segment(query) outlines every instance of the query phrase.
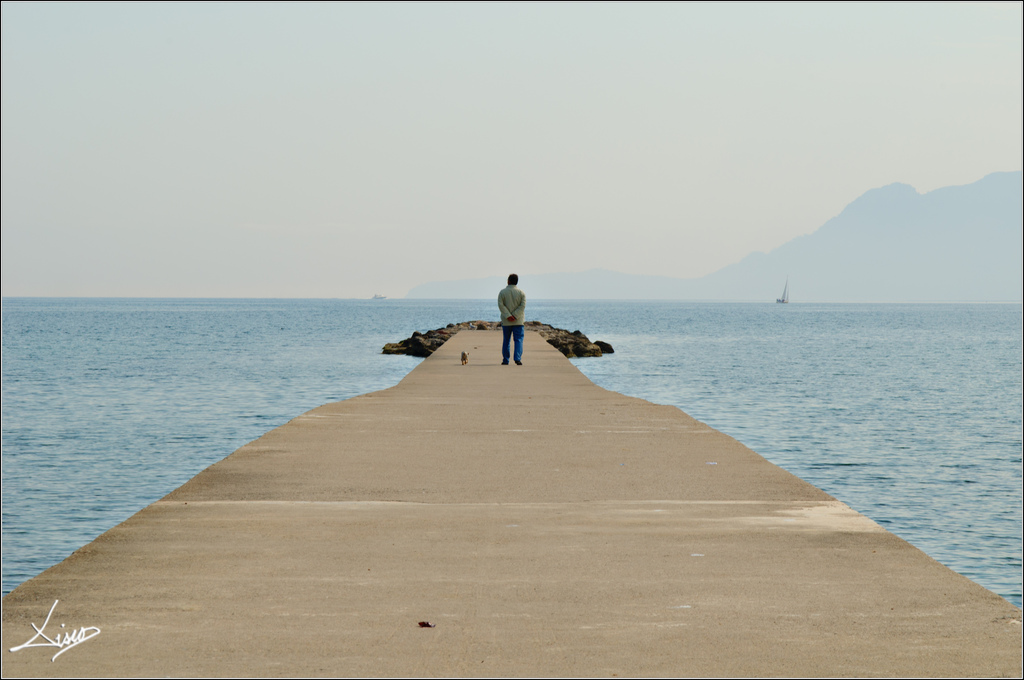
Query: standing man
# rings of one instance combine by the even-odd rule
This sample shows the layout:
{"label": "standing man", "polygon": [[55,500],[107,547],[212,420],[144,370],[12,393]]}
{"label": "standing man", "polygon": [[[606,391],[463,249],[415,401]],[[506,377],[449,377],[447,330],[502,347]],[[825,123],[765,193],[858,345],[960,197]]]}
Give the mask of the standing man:
{"label": "standing man", "polygon": [[508,365],[510,356],[510,339],[514,338],[515,343],[514,354],[514,360],[517,365],[522,365],[522,361],[526,296],[517,286],[518,276],[514,273],[509,275],[507,287],[500,291],[498,295],[498,304],[501,316],[503,335],[502,355],[503,359],[502,365]]}

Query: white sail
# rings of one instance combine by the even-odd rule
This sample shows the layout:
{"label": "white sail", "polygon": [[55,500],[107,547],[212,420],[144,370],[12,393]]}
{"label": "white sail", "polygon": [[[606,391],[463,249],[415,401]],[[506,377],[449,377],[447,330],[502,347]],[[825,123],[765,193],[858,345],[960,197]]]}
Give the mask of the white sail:
{"label": "white sail", "polygon": [[788,280],[788,276],[786,282],[782,296],[775,301],[778,303],[789,303]]}

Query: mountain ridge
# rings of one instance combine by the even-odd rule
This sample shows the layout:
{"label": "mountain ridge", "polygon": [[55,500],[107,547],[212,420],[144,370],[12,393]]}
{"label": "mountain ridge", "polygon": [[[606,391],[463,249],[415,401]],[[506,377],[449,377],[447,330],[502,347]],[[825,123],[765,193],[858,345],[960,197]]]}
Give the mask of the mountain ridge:
{"label": "mountain ridge", "polygon": [[[791,280],[794,301],[857,302],[1021,301],[1022,297],[1022,171],[992,173],[971,184],[943,187],[921,194],[908,184],[894,183],[866,191],[812,233],[798,236],[766,253],[756,251],[708,275],[694,279],[628,274],[601,269],[520,276],[531,299],[661,299],[731,301],[771,301],[780,294],[787,277]],[[505,275],[475,279],[426,283],[410,289],[407,298],[492,298],[505,283]]]}

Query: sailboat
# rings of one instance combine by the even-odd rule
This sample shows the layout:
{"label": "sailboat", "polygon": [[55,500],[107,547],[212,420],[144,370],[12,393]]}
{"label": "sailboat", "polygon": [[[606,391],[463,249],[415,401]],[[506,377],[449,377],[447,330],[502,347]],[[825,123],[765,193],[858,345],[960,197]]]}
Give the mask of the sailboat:
{"label": "sailboat", "polygon": [[789,303],[788,276],[786,282],[782,296],[775,301],[778,303]]}

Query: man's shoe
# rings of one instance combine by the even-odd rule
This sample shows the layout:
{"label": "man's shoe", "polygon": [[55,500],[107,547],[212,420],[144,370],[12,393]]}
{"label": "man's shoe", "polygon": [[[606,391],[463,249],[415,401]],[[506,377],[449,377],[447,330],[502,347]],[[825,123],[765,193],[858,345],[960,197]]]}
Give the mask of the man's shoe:
{"label": "man's shoe", "polygon": [[516,362],[515,360],[516,365],[520,365],[519,366],[523,365],[522,361],[517,360]]}
{"label": "man's shoe", "polygon": [[500,364],[503,365],[509,365],[509,363],[508,361],[504,361]]}

